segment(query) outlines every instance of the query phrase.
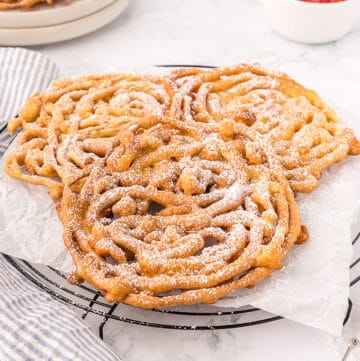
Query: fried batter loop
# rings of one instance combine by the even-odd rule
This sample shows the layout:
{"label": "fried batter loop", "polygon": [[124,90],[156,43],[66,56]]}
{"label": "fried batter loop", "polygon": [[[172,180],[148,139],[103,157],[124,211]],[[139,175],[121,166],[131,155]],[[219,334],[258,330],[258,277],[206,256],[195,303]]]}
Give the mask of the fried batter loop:
{"label": "fried batter loop", "polygon": [[[70,184],[66,185],[59,212],[59,216],[64,226],[64,239],[76,266],[76,274],[69,278],[78,282],[86,280],[104,293],[109,302],[119,301],[143,308],[165,307],[178,304],[213,303],[226,294],[236,289],[253,286],[273,270],[281,268],[281,262],[296,241],[302,242],[307,239],[306,229],[300,227],[299,212],[290,187],[269,145],[265,140],[260,140],[255,131],[236,123],[234,131],[242,141],[225,141],[213,134],[209,135],[185,123],[150,118],[140,122],[135,126],[125,126],[120,133],[120,146],[114,148],[102,165],[94,166],[79,193],[73,190]],[[256,149],[261,160],[246,156],[246,149]]]}
{"label": "fried batter loop", "polygon": [[[310,192],[315,188],[323,170],[331,165],[344,159],[348,155],[360,155],[360,144],[355,137],[353,131],[345,126],[342,122],[314,91],[305,88],[283,73],[267,71],[260,66],[243,64],[235,66],[202,71],[185,81],[173,99],[170,114],[171,116],[184,121],[194,120],[200,122],[219,122],[225,118],[229,118],[247,125],[261,134],[269,140],[274,148],[285,170],[293,190],[297,192]],[[176,70],[173,76],[181,77],[181,70]],[[184,75],[190,70],[184,69]]]}
{"label": "fried batter loop", "polygon": [[63,183],[78,175],[78,171],[105,154],[108,149],[112,147],[112,140],[124,123],[135,123],[144,116],[153,115],[165,116],[171,104],[171,94],[175,91],[159,76],[131,74],[111,74],[100,76],[90,76],[73,79],[64,78],[54,81],[47,91],[35,95],[29,99],[21,110],[18,117],[11,120],[8,125],[9,132],[13,133],[22,128],[18,141],[19,148],[8,157],[6,164],[6,172],[14,178],[34,184],[42,185],[49,188],[50,196],[54,199],[59,199],[62,193]]}
{"label": "fried batter loop", "polygon": [[0,0],[0,11],[4,10],[17,9],[27,9],[37,4],[42,3],[52,4],[54,0]]}

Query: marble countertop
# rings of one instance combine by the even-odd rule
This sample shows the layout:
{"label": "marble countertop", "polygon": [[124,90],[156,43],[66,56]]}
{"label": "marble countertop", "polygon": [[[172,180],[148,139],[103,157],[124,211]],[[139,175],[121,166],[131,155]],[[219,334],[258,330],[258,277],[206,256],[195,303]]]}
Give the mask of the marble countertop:
{"label": "marble countertop", "polygon": [[[269,67],[286,71],[291,74],[294,70],[303,72],[306,85],[328,94],[339,106],[356,111],[358,107],[360,88],[360,19],[353,31],[340,41],[318,46],[299,44],[288,41],[271,32],[268,28],[260,0],[150,0],[132,0],[126,10],[117,20],[95,33],[71,41],[33,48],[47,55],[59,65],[63,75],[76,75],[114,71],[126,67],[138,67],[159,64],[196,64],[223,65],[244,62],[259,62]],[[290,321],[282,320],[259,326],[217,331],[178,331],[147,328],[111,321],[105,331],[105,339],[119,354],[124,360],[131,361],[146,359],[159,361],[166,360],[182,361],[201,360],[266,360],[270,361],[293,360],[315,360],[340,361],[345,351],[347,339],[352,336],[360,337],[360,283],[354,287],[352,297],[354,304],[351,322],[345,326],[343,338],[335,338],[319,331]],[[355,349],[349,360],[360,360],[360,350]],[[341,94],[337,91],[338,81],[342,81]]]}

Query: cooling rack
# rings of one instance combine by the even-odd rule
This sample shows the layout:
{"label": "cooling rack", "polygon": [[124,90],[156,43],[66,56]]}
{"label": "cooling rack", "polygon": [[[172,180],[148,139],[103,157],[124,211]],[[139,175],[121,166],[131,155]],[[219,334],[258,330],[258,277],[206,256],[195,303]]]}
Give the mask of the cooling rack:
{"label": "cooling rack", "polygon": [[[103,338],[105,328],[110,320],[142,326],[176,330],[200,331],[250,327],[283,319],[282,317],[268,313],[260,309],[249,306],[237,308],[220,308],[213,305],[199,305],[175,307],[166,309],[159,309],[147,311],[118,303],[112,304],[107,303],[102,294],[86,284],[75,286],[67,283],[65,274],[49,266],[31,264],[26,261],[14,258],[6,255],[5,257],[8,263],[35,285],[58,300],[69,305],[80,313],[83,319],[91,319],[91,323],[98,327],[99,336]],[[354,287],[360,280],[360,241],[360,231],[353,241],[355,259],[350,266],[352,278],[349,286]],[[11,138],[5,135],[6,129],[4,125],[0,130],[0,157],[6,148],[3,143],[11,144]],[[344,326],[350,318],[353,304],[349,297],[347,310],[344,320]],[[161,65],[161,67],[181,67],[190,65]],[[200,67],[207,68],[208,66],[191,65],[191,67]]]}
{"label": "cooling rack", "polygon": [[[134,307],[116,303],[112,304],[107,303],[102,294],[86,284],[77,286],[71,285],[67,283],[65,274],[51,267],[31,264],[26,261],[17,259],[9,256],[5,256],[6,260],[18,271],[34,284],[55,298],[81,311],[81,317],[85,319],[91,317],[97,322],[99,335],[102,339],[108,321],[113,320],[141,326],[180,330],[214,330],[247,327],[282,320],[281,316],[274,315],[250,306],[245,306],[237,309],[233,308],[224,309],[211,305],[200,305],[176,307],[165,309],[158,309],[149,311],[138,309]],[[352,270],[358,269],[350,284],[351,288],[360,281],[360,255],[350,266]],[[344,324],[349,320],[352,309],[352,302],[349,298]],[[359,241],[360,233],[353,239],[353,247],[360,253]]]}

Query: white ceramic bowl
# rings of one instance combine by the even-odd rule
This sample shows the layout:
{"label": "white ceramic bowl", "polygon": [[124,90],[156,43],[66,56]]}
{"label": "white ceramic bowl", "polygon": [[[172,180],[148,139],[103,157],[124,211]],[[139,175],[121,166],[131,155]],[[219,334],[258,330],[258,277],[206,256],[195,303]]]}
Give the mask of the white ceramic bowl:
{"label": "white ceramic bowl", "polygon": [[351,31],[360,13],[360,0],[347,0],[335,3],[312,3],[299,0],[263,0],[264,5],[270,26],[277,33],[285,37],[295,41],[314,44],[319,43],[324,43],[337,40]]}

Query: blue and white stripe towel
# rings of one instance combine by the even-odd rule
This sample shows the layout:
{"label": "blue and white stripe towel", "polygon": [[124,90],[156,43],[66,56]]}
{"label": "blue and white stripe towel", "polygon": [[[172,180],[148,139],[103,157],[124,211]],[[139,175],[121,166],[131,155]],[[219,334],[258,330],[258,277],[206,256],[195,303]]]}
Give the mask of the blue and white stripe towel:
{"label": "blue and white stripe towel", "polygon": [[[6,261],[4,256],[0,255],[0,360],[9,361],[39,360],[64,361],[103,361],[121,360],[118,356],[113,353],[108,346],[95,335],[89,326],[76,315],[73,311],[50,296],[32,284]],[[25,101],[31,94],[45,89],[58,74],[57,66],[39,53],[18,48],[0,48],[0,130],[6,121],[15,115]],[[4,135],[0,141],[0,158],[9,143],[10,135]]]}

